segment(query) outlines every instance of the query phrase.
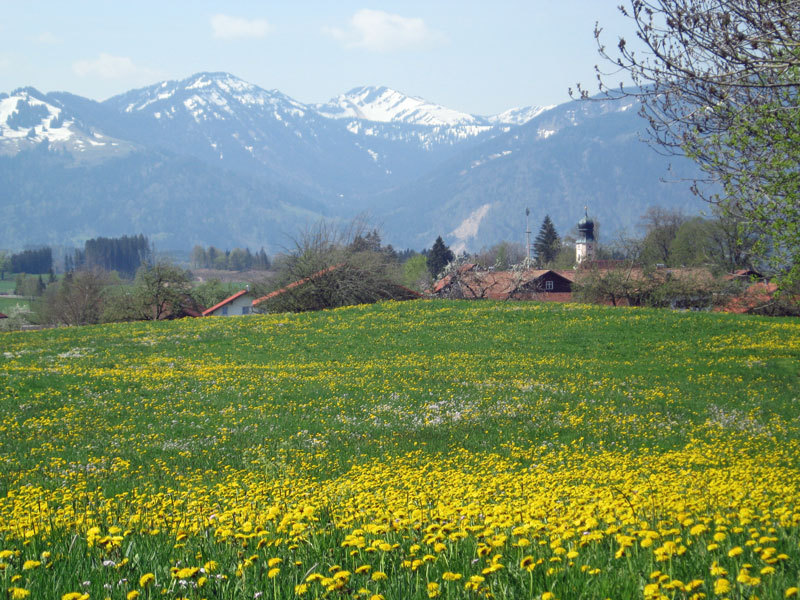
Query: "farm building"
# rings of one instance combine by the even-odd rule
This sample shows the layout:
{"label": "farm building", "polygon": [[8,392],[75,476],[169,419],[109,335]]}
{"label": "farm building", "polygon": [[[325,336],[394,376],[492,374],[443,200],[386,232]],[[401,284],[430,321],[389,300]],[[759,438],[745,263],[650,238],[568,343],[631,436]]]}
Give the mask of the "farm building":
{"label": "farm building", "polygon": [[436,282],[431,293],[439,297],[452,298],[477,299],[483,298],[500,300],[511,299],[566,301],[571,300],[572,283],[575,276],[574,272],[534,269],[510,271],[479,270],[475,264],[466,264]]}
{"label": "farm building", "polygon": [[245,315],[252,313],[253,300],[253,296],[247,288],[234,294],[202,312],[202,316],[222,316]]}

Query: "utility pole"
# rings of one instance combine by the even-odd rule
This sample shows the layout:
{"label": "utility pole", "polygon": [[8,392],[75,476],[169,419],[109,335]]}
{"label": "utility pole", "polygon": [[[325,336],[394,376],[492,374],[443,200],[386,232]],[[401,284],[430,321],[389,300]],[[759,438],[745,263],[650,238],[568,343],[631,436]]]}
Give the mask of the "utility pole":
{"label": "utility pole", "polygon": [[527,207],[525,211],[526,217],[526,256],[529,263],[531,259],[531,252],[530,235],[531,233],[529,225],[529,217],[530,211]]}

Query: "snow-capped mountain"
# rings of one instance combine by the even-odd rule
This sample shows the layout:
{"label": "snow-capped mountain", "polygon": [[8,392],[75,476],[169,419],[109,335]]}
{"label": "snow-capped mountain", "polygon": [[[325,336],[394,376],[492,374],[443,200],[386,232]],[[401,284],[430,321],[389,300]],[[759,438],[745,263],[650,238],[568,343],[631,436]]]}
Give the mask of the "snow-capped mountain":
{"label": "snow-capped mountain", "polygon": [[65,243],[98,235],[149,234],[165,248],[187,248],[197,243],[225,247],[248,245],[277,251],[297,229],[320,217],[347,219],[366,210],[385,230],[386,240],[400,247],[422,248],[440,234],[459,247],[475,249],[501,239],[513,239],[523,208],[549,214],[561,231],[588,203],[608,234],[635,223],[644,203],[686,207],[686,187],[664,191],[659,179],[667,171],[665,160],[645,150],[637,133],[644,126],[631,102],[566,103],[555,107],[523,107],[486,117],[463,113],[384,87],[361,87],[319,105],[304,104],[276,90],[267,90],[225,73],[200,73],[179,81],[166,81],[97,102],[63,92],[43,94],[28,87],[0,97],[0,249],[39,243]]}
{"label": "snow-capped mountain", "polygon": [[492,124],[509,125],[515,126],[522,125],[533,119],[543,113],[555,107],[555,105],[547,106],[530,106],[510,109],[499,114],[487,117],[487,121]]}
{"label": "snow-capped mountain", "polygon": [[323,104],[313,106],[321,114],[332,118],[345,119],[358,119],[386,123],[392,122],[428,126],[464,126],[487,127],[487,123],[484,119],[428,102],[421,98],[409,96],[387,87],[366,86],[355,88]]}
{"label": "snow-capped mountain", "polygon": [[130,143],[114,138],[97,129],[82,123],[67,111],[58,101],[49,99],[33,88],[21,88],[9,94],[0,94],[0,154],[11,155],[44,143],[53,149],[69,151],[76,155],[76,159],[87,160],[97,156],[123,155],[131,149]]}

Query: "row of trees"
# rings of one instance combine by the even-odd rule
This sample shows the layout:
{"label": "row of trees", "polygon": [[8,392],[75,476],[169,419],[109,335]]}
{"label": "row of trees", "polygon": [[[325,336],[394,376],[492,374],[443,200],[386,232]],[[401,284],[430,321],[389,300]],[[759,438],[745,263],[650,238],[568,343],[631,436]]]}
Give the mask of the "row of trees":
{"label": "row of trees", "polygon": [[143,264],[153,264],[153,250],[147,238],[143,234],[133,236],[124,235],[118,238],[99,237],[85,241],[83,250],[76,249],[73,255],[67,254],[65,258],[65,269],[67,273],[77,270],[88,270],[99,269],[107,271],[116,271],[122,276],[132,278]]}
{"label": "row of trees", "polygon": [[252,253],[249,248],[242,249],[238,248],[223,251],[213,246],[206,248],[197,244],[192,250],[190,260],[192,268],[201,268],[236,271],[255,270],[270,270],[271,262],[263,247],[257,253]]}
{"label": "row of trees", "polygon": [[0,271],[3,279],[6,271],[13,273],[46,274],[53,272],[53,256],[51,247],[44,247],[42,248],[25,250],[19,253],[11,254],[5,253],[0,253]]}
{"label": "row of trees", "polygon": [[49,282],[32,305],[33,311],[32,320],[41,325],[79,325],[121,321],[154,320],[199,314],[203,309],[213,305],[231,294],[231,289],[217,280],[211,280],[195,286],[190,272],[178,266],[163,261],[150,265],[143,265],[137,271],[133,281],[125,281],[116,273],[97,268],[77,270],[66,274],[62,280]]}

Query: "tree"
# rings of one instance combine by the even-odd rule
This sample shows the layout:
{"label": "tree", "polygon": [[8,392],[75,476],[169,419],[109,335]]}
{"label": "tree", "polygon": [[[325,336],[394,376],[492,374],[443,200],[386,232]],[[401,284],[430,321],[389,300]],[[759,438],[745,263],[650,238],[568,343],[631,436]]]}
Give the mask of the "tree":
{"label": "tree", "polygon": [[255,310],[262,312],[297,312],[376,302],[389,299],[406,299],[415,294],[401,285],[402,277],[400,267],[386,248],[363,242],[376,239],[377,231],[374,236],[368,235],[363,224],[357,221],[342,230],[329,223],[322,222],[304,232],[294,240],[294,248],[273,264],[277,272],[268,289],[255,290],[257,294],[266,291],[279,292],[256,305]]}
{"label": "tree", "polygon": [[133,304],[139,319],[150,320],[157,320],[165,318],[182,306],[191,293],[191,277],[189,272],[175,265],[165,262],[159,262],[152,266],[143,266],[137,272],[134,284]]}
{"label": "tree", "polygon": [[4,251],[0,251],[0,280],[5,280],[5,273],[10,270],[11,264],[11,260],[8,252]]}
{"label": "tree", "polygon": [[198,305],[204,308],[210,308],[231,295],[230,289],[223,284],[219,279],[212,278],[193,288],[191,294]]}
{"label": "tree", "polygon": [[404,262],[402,267],[403,271],[403,281],[406,286],[421,292],[429,288],[432,282],[427,266],[426,256],[420,254],[416,254]]}
{"label": "tree", "polygon": [[[797,41],[800,28],[800,0],[632,0],[619,10],[633,22],[637,43],[629,44],[621,37],[614,52],[607,49],[601,40],[601,28],[595,30],[600,54],[632,78],[633,88],[611,82],[612,76],[597,70],[601,89],[608,98],[634,94],[642,100],[641,114],[647,119],[650,139],[658,149],[690,156],[707,175],[692,188],[706,199],[720,206],[725,214],[739,219],[743,230],[757,235],[755,250],[772,265],[784,287],[800,280],[800,129],[800,46]],[[579,87],[580,94],[586,98],[589,93]]]}
{"label": "tree", "polygon": [[750,268],[752,247],[755,242],[752,235],[741,235],[736,222],[729,217],[721,216],[716,218],[695,217],[684,222],[677,231],[669,249],[671,261],[675,266],[709,266],[719,273],[729,273],[741,268]]}
{"label": "tree", "polygon": [[455,256],[448,246],[446,246],[441,236],[438,236],[427,255],[427,266],[432,278],[436,279],[446,265],[454,260]]}
{"label": "tree", "polygon": [[561,246],[561,242],[558,234],[549,216],[546,214],[533,245],[535,257],[537,264],[542,267],[553,262],[558,254]]}
{"label": "tree", "polygon": [[483,249],[478,253],[470,258],[470,262],[473,262],[483,268],[494,268],[500,270],[506,270],[524,261],[526,257],[524,244],[505,241],[501,241],[487,249]]}
{"label": "tree", "polygon": [[680,227],[686,222],[687,218],[680,210],[670,210],[651,206],[640,219],[645,231],[645,235],[642,245],[642,251],[641,260],[646,264],[658,264],[674,266],[670,250]]}
{"label": "tree", "polygon": [[80,325],[99,323],[104,310],[105,290],[109,282],[108,274],[99,268],[68,273],[61,281],[47,287],[45,294],[37,307],[40,322],[53,324]]}

